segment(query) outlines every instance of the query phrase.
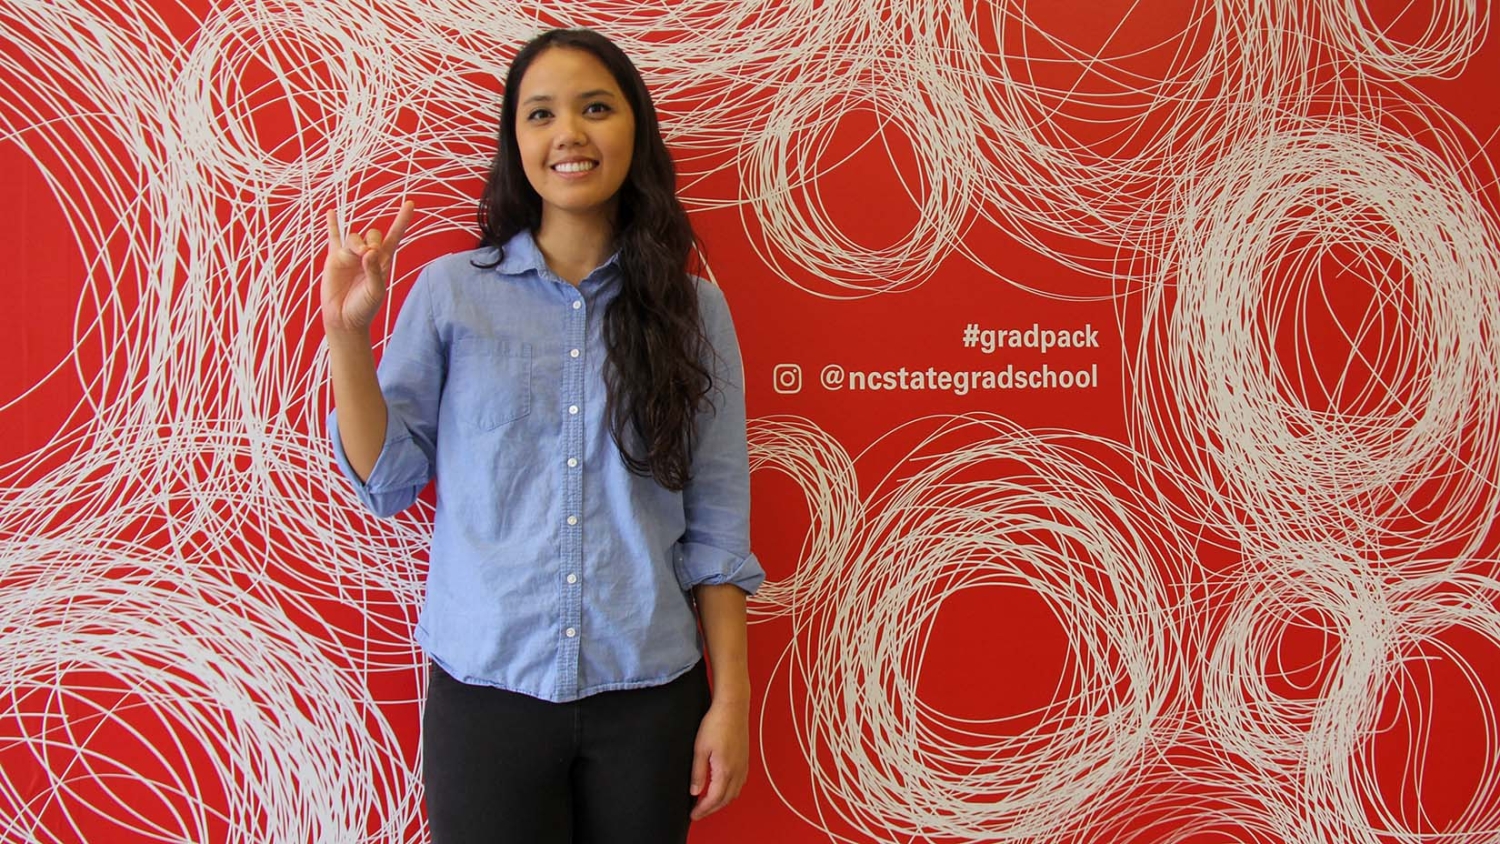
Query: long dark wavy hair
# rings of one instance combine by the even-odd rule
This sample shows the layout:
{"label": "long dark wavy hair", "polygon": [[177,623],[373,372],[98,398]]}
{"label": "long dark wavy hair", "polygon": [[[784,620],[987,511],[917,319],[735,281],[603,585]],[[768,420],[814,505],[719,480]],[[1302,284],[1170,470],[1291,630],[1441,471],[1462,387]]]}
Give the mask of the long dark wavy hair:
{"label": "long dark wavy hair", "polygon": [[526,43],[512,61],[505,80],[495,157],[478,208],[482,244],[501,248],[520,230],[536,231],[542,220],[542,201],[525,175],[516,137],[517,101],[521,80],[536,57],[551,48],[584,50],[600,60],[614,77],[634,113],[635,132],[632,162],[618,194],[614,238],[624,282],[620,293],[605,310],[603,332],[606,349],[607,415],[613,440],[630,471],[653,478],[667,489],[682,490],[690,479],[696,414],[707,406],[713,378],[703,362],[710,351],[703,329],[690,264],[696,257],[698,242],[676,191],[675,167],[660,133],[656,111],[642,77],[624,52],[604,36],[585,29],[554,29]]}

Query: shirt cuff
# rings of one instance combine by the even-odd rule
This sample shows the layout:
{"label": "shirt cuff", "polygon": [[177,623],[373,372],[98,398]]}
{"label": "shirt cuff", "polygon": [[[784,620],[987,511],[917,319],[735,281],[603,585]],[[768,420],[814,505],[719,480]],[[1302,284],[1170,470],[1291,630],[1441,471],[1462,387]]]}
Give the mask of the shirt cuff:
{"label": "shirt cuff", "polygon": [[681,588],[686,591],[697,585],[736,585],[748,594],[754,594],[765,579],[765,574],[755,554],[739,555],[714,546],[701,543],[684,542],[678,545],[674,561],[675,574]]}
{"label": "shirt cuff", "polygon": [[349,461],[340,437],[336,410],[329,413],[328,428],[336,464],[351,485],[360,502],[377,515],[383,517],[393,515],[412,503],[428,481],[427,460],[396,413],[388,411],[386,428],[382,448],[368,478],[361,480]]}

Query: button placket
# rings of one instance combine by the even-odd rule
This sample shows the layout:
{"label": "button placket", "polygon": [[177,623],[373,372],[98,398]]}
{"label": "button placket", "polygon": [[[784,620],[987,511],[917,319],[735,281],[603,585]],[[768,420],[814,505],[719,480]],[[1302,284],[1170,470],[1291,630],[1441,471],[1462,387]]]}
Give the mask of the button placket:
{"label": "button placket", "polygon": [[563,400],[566,411],[563,421],[563,440],[561,444],[566,466],[562,480],[565,528],[563,569],[564,591],[564,612],[561,626],[564,675],[561,682],[570,687],[567,694],[576,694],[578,690],[581,640],[582,592],[580,586],[584,553],[582,521],[583,504],[582,472],[577,470],[584,440],[584,420],[581,413],[585,384],[582,350],[587,336],[587,311],[580,291],[574,288],[572,292],[574,298],[568,303],[565,346],[567,354],[563,362]]}

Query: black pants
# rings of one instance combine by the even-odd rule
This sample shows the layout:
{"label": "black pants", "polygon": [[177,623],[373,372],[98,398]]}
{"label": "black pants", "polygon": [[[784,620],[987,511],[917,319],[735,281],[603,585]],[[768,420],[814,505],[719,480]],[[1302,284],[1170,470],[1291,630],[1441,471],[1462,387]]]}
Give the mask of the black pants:
{"label": "black pants", "polygon": [[432,663],[423,724],[423,764],[428,818],[434,844],[669,844],[686,841],[693,798],[688,794],[696,730],[711,701],[703,662],[686,674],[664,686],[602,693],[569,703],[552,703],[516,693],[458,682]]}

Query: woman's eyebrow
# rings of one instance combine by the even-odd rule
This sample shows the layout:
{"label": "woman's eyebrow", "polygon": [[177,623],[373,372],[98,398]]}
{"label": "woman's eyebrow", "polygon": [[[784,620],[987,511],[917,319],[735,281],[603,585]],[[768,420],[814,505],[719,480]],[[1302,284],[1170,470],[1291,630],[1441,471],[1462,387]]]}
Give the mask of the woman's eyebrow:
{"label": "woman's eyebrow", "polygon": [[[579,93],[574,99],[585,99],[602,97],[615,98],[616,96],[613,91],[606,89],[596,89]],[[537,94],[525,99],[521,104],[526,105],[539,102],[550,102],[555,98],[549,94]]]}

